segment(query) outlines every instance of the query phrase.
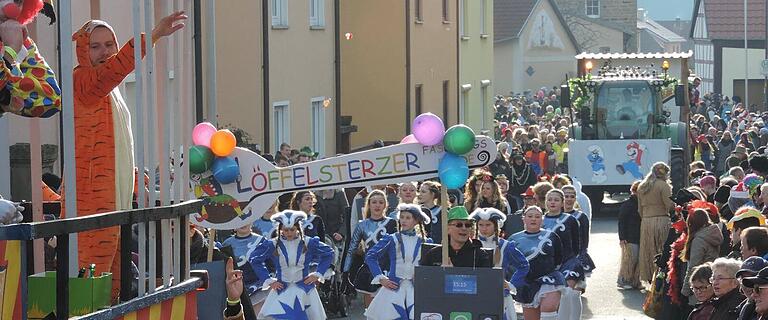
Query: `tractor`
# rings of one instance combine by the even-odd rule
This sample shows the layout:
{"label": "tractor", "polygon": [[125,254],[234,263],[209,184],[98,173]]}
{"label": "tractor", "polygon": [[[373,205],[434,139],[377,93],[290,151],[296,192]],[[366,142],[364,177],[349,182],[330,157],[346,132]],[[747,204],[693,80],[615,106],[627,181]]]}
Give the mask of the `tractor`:
{"label": "tractor", "polygon": [[674,191],[688,185],[687,169],[691,159],[688,127],[689,101],[687,84],[689,75],[688,62],[692,52],[664,54],[582,54],[577,56],[578,77],[568,80],[568,85],[561,86],[561,107],[571,118],[570,139],[567,157],[569,175],[581,182],[584,191],[590,198],[594,212],[599,212],[605,193],[627,192],[634,181],[643,179],[655,162],[661,161],[670,164]]}

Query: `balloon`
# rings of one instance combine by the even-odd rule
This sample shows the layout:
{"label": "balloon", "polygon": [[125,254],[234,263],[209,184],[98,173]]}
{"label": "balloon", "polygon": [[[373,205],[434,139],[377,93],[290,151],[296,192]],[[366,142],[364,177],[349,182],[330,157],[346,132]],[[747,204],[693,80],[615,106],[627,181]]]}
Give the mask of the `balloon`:
{"label": "balloon", "polygon": [[411,134],[406,136],[401,140],[400,144],[418,143],[418,140],[413,136],[415,135]]}
{"label": "balloon", "polygon": [[469,168],[466,159],[462,156],[446,153],[440,161],[438,168],[439,179],[442,185],[450,189],[457,189],[462,187],[466,182],[469,176]]}
{"label": "balloon", "polygon": [[472,129],[462,124],[458,124],[453,126],[446,131],[443,140],[444,147],[447,152],[457,155],[462,155],[468,153],[474,148],[475,140],[475,134]]}
{"label": "balloon", "polygon": [[445,133],[445,128],[442,120],[434,114],[430,113],[423,113],[415,118],[413,121],[412,126],[413,135],[422,145],[429,146],[435,145],[441,142]]}
{"label": "balloon", "polygon": [[212,152],[208,147],[200,145],[191,146],[189,150],[189,172],[195,174],[199,174],[209,170],[212,165],[214,157]]}
{"label": "balloon", "polygon": [[236,145],[236,139],[233,133],[227,129],[222,129],[224,130],[219,130],[213,134],[210,140],[210,146],[213,153],[217,156],[221,157],[225,157],[230,155],[234,149]]}
{"label": "balloon", "polygon": [[203,146],[210,147],[210,143],[211,137],[217,130],[215,126],[208,122],[203,122],[196,125],[193,130],[192,135],[193,141],[195,145],[199,145]]}
{"label": "balloon", "polygon": [[219,183],[223,184],[227,184],[232,183],[236,181],[238,177],[240,172],[238,163],[232,158],[228,157],[217,157],[213,162],[213,166],[212,170],[215,178]]}

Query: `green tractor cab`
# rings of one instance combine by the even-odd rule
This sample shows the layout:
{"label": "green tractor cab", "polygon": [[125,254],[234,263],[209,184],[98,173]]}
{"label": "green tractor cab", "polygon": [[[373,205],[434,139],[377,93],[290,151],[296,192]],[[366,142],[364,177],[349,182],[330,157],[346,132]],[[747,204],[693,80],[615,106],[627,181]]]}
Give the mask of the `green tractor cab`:
{"label": "green tractor cab", "polygon": [[[561,87],[561,107],[572,116],[568,157],[569,175],[580,181],[595,207],[599,208],[605,192],[627,192],[632,182],[643,178],[654,163],[660,161],[670,164],[674,190],[687,186],[687,165],[690,161],[690,155],[685,152],[689,147],[688,131],[687,56],[678,56],[673,64],[678,68],[682,81],[670,74],[670,63],[666,60],[658,61],[659,55],[631,55],[619,54],[597,55],[581,54],[577,58],[581,76],[569,80],[569,85]],[[603,66],[593,74],[593,61],[602,62]],[[679,117],[673,118],[672,108],[680,108]],[[664,104],[674,96],[674,105]],[[662,69],[655,70],[653,62]],[[615,63],[628,63],[618,67]]]}

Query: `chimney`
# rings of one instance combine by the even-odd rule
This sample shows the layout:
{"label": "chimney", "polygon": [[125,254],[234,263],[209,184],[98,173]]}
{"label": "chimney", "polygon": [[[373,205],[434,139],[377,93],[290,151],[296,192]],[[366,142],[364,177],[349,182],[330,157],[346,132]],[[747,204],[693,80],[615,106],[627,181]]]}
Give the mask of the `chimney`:
{"label": "chimney", "polygon": [[638,8],[637,13],[637,17],[638,21],[645,22],[647,21],[647,11],[643,8]]}
{"label": "chimney", "polygon": [[677,30],[680,30],[681,26],[681,19],[678,15],[675,20],[674,28]]}

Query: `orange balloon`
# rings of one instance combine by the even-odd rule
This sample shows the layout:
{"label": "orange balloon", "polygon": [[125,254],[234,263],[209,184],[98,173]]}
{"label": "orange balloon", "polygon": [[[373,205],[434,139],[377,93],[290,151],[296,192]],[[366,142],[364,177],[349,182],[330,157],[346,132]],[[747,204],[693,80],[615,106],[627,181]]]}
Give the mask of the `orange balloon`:
{"label": "orange balloon", "polygon": [[224,130],[219,130],[212,135],[210,143],[210,147],[212,152],[217,156],[221,157],[225,157],[231,154],[234,149],[236,145],[236,139],[234,135],[231,131],[227,129],[222,129]]}

